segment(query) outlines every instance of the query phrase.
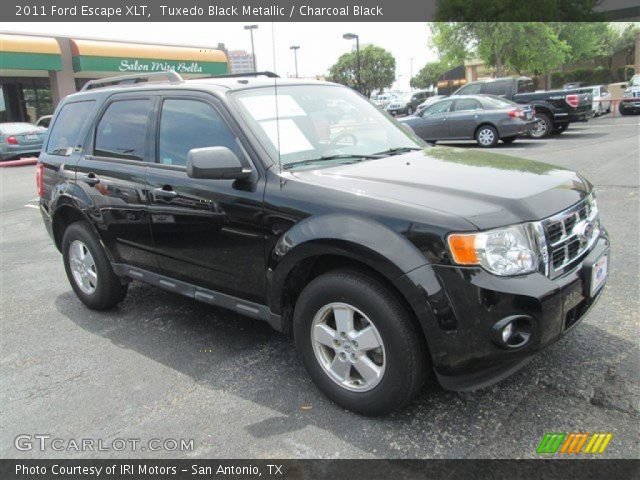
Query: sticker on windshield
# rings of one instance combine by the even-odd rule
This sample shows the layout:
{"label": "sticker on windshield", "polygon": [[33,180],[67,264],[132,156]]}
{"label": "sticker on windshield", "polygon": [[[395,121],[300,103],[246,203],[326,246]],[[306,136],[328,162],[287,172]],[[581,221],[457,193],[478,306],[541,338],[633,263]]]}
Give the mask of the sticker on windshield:
{"label": "sticker on windshield", "polygon": [[279,149],[281,155],[285,155],[305,151],[312,150],[313,146],[308,139],[292,119],[282,119],[280,120],[265,120],[260,122],[260,125],[274,146]]}
{"label": "sticker on windshield", "polygon": [[[250,96],[239,99],[255,120],[259,121],[263,120],[287,117],[304,116],[305,112],[291,95],[262,95],[260,96]],[[277,111],[276,108],[276,97],[277,99]]]}

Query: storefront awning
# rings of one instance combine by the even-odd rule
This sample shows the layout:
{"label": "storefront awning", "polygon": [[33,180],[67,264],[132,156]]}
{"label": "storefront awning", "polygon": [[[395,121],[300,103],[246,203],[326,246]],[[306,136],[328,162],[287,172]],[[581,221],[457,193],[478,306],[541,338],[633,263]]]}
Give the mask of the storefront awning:
{"label": "storefront awning", "polygon": [[54,38],[34,36],[3,34],[0,34],[0,69],[5,70],[54,70],[58,71],[62,69],[61,54],[60,46]]}
{"label": "storefront awning", "polygon": [[224,74],[228,72],[228,64],[225,52],[221,50],[211,49],[200,49],[192,47],[181,47],[138,44],[73,39],[70,40],[73,58],[73,67],[75,72],[120,72],[127,73],[148,72],[172,70],[182,74]]}

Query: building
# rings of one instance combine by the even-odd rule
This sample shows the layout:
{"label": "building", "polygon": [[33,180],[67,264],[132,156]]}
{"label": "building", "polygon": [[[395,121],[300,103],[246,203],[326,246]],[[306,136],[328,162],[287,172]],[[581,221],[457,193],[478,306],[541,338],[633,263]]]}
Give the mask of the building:
{"label": "building", "polygon": [[219,44],[217,48],[117,42],[95,39],[0,33],[0,122],[13,121],[35,122],[40,116],[51,114],[60,100],[66,96],[79,90],[88,80],[123,74],[173,70],[188,78],[195,78],[228,73],[228,62],[224,44]]}
{"label": "building", "polygon": [[243,50],[232,50],[228,52],[229,67],[231,73],[249,73],[254,72],[254,55]]}

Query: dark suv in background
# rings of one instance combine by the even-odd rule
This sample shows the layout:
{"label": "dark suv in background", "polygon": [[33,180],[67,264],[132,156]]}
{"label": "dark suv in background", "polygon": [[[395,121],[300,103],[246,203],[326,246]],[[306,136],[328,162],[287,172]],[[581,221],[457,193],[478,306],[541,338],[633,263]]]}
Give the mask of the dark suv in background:
{"label": "dark suv in background", "polygon": [[79,299],[91,309],[111,309],[124,300],[130,281],[140,281],[267,322],[275,329],[292,334],[302,362],[318,387],[340,406],[365,414],[383,414],[407,404],[417,394],[432,369],[445,389],[470,390],[494,383],[524,366],[536,352],[558,340],[581,319],[600,296],[607,277],[609,240],[600,222],[594,188],[578,174],[549,165],[508,157],[427,146],[353,90],[329,83],[277,79],[274,75],[186,80],[172,72],[91,81],[78,93],[66,97],[56,110],[36,172],[41,212],[47,229],[62,255],[69,282]]}
{"label": "dark suv in background", "polygon": [[586,122],[593,115],[592,106],[592,95],[579,88],[572,90],[556,90],[535,92],[533,80],[527,77],[507,77],[493,80],[471,82],[455,91],[453,95],[487,94],[500,96],[517,103],[530,105],[535,109],[537,121],[536,127],[529,135],[534,138],[543,138],[553,134],[560,134],[566,130],[571,122]]}

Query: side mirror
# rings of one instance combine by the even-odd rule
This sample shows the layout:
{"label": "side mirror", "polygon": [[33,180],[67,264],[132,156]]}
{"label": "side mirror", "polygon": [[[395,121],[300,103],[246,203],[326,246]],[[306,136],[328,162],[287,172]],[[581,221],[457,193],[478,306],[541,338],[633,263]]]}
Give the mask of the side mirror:
{"label": "side mirror", "polygon": [[188,152],[187,165],[187,175],[192,178],[205,179],[244,179],[250,176],[251,170],[243,166],[242,163],[235,153],[226,147],[217,146],[192,149]]}

